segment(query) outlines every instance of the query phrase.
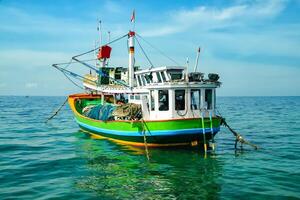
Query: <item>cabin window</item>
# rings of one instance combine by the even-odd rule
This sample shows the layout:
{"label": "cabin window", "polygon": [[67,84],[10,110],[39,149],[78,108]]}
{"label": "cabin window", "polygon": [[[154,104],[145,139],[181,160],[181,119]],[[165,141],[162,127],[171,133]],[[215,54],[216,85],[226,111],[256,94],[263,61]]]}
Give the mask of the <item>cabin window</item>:
{"label": "cabin window", "polygon": [[212,89],[206,89],[205,92],[205,102],[207,106],[207,109],[210,110],[212,109],[212,97],[213,99],[212,94]]}
{"label": "cabin window", "polygon": [[151,111],[153,111],[155,110],[155,106],[154,95],[154,91],[152,90],[150,90],[150,97],[151,103],[150,101],[151,109],[150,107]]}
{"label": "cabin window", "polygon": [[121,80],[121,69],[120,68],[116,68],[115,71],[115,79],[117,80]]}
{"label": "cabin window", "polygon": [[160,73],[158,72],[156,72],[156,75],[158,83],[161,83],[162,81],[160,75]]}
{"label": "cabin window", "polygon": [[140,100],[141,99],[140,95],[135,95],[135,100]]}
{"label": "cabin window", "polygon": [[197,89],[192,89],[191,92],[191,109],[194,110],[200,109],[201,95],[201,90]]}
{"label": "cabin window", "polygon": [[170,70],[168,70],[169,75],[170,73],[171,80],[178,80],[182,79],[183,75],[182,70],[172,69]]}
{"label": "cabin window", "polygon": [[175,110],[185,110],[185,90],[175,90]]}
{"label": "cabin window", "polygon": [[134,100],[134,95],[130,95],[130,100]]}
{"label": "cabin window", "polygon": [[[119,104],[124,104],[126,101],[125,95],[123,94],[116,94],[115,97],[116,103]],[[128,102],[128,99],[127,100]]]}
{"label": "cabin window", "polygon": [[140,76],[137,76],[138,82],[140,87],[141,85],[142,87],[142,84]]}
{"label": "cabin window", "polygon": [[158,96],[159,106],[159,111],[165,111],[169,110],[169,99],[168,90],[160,90],[157,92],[159,92]]}
{"label": "cabin window", "polygon": [[145,74],[144,76],[146,80],[146,81],[148,84],[151,83],[153,78],[152,73],[148,74]]}
{"label": "cabin window", "polygon": [[160,73],[162,78],[165,83],[166,81],[166,79],[165,74],[166,73],[162,72]]}

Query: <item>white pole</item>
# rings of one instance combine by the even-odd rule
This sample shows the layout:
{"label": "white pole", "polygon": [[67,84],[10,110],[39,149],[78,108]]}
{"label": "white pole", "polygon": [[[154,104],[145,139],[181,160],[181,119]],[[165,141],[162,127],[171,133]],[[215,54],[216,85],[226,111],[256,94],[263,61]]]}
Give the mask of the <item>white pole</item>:
{"label": "white pole", "polygon": [[[95,66],[96,68],[98,63],[96,62],[98,61],[97,56],[98,51],[96,50],[94,52],[95,62]],[[97,42],[95,39],[94,46],[95,50],[97,46]]]}
{"label": "white pole", "polygon": [[109,30],[108,32],[108,43],[110,43],[110,38],[111,34],[110,36],[111,32]]}
{"label": "white pole", "polygon": [[187,82],[189,80],[188,77],[188,73],[189,63],[189,59],[187,56],[186,60],[186,64],[187,64],[185,72],[185,76],[184,78]]}
{"label": "white pole", "polygon": [[128,41],[129,53],[129,57],[128,74],[128,82],[130,87],[133,87],[134,83],[134,42],[135,32],[133,31],[129,31],[128,38],[129,36]]}
{"label": "white pole", "polygon": [[99,25],[100,37],[99,46],[102,46],[102,23],[100,19],[98,23],[99,23]]}
{"label": "white pole", "polygon": [[198,64],[199,57],[200,53],[200,48],[199,46],[197,53],[196,60],[194,68],[194,72],[196,72]]}

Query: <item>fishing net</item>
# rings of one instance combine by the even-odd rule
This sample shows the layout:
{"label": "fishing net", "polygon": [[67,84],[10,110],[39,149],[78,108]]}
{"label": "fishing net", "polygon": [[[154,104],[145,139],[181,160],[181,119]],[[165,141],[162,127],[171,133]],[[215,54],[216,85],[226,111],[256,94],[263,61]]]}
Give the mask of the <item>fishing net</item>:
{"label": "fishing net", "polygon": [[95,106],[91,106],[91,105],[85,107],[82,111],[84,116],[90,118],[104,121],[118,119],[130,120],[131,119],[141,119],[142,115],[141,114],[141,105],[137,104],[129,103],[128,104],[118,105],[119,106],[108,104],[102,105],[100,104]]}
{"label": "fishing net", "polygon": [[84,115],[90,118],[104,121],[111,120],[115,119],[114,118],[112,115],[112,113],[115,109],[117,107],[110,104],[102,105],[101,104],[96,106],[90,107],[92,106],[86,107],[83,110],[83,115]]}
{"label": "fishing net", "polygon": [[117,107],[116,108],[113,112],[112,115],[119,118],[123,118],[125,117],[129,119],[140,119],[141,117],[141,105],[137,104],[129,103],[127,104],[121,105]]}

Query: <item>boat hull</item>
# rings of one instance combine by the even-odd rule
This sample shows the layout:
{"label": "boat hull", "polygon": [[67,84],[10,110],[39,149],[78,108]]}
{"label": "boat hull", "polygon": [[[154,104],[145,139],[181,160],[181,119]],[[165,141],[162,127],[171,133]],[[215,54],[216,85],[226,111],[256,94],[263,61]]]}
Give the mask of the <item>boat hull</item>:
{"label": "boat hull", "polygon": [[78,94],[69,96],[69,103],[75,117],[75,119],[79,126],[82,130],[89,133],[95,137],[102,137],[110,139],[120,143],[137,146],[145,146],[145,138],[149,147],[169,146],[182,146],[199,144],[204,142],[204,136],[203,132],[205,132],[205,137],[206,141],[210,140],[220,129],[220,125],[221,119],[217,117],[212,118],[212,122],[207,118],[204,119],[204,128],[203,130],[201,118],[180,119],[147,121],[139,120],[135,121],[131,120],[109,121],[102,121],[89,118],[81,114],[76,105],[76,101],[80,99],[89,99],[87,98],[96,99],[101,97],[84,94]]}

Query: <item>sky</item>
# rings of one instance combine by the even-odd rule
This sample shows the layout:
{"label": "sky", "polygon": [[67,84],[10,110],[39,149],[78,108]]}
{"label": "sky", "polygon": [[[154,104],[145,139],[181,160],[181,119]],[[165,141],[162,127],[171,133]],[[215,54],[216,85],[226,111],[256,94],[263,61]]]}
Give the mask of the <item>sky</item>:
{"label": "sky", "polygon": [[[0,0],[0,95],[20,95],[63,96],[82,91],[65,78],[63,74],[52,67],[52,63],[68,62],[71,57],[94,48],[95,41],[99,41],[99,32],[97,32],[97,21],[102,20],[102,35],[103,43],[108,42],[108,30],[112,39],[124,35],[133,27],[130,20],[133,9],[135,9],[135,31],[145,39],[139,41],[155,67],[175,64],[164,56],[160,53],[161,51],[181,65],[186,66],[188,57],[189,72],[193,70],[195,62],[197,47],[201,47],[198,70],[205,73],[218,73],[223,84],[218,91],[218,95],[223,96],[300,96],[300,0],[233,0],[229,1],[213,0],[192,0],[188,1],[170,0],[159,1],[123,0],[75,0]],[[113,66],[128,66],[127,44],[126,39],[112,45],[112,56],[109,63]],[[136,64],[146,69],[149,65],[137,45],[136,50]],[[75,65],[68,68],[73,69],[79,73],[89,73],[86,69]],[[159,50],[151,48],[145,41],[149,42]]]}

